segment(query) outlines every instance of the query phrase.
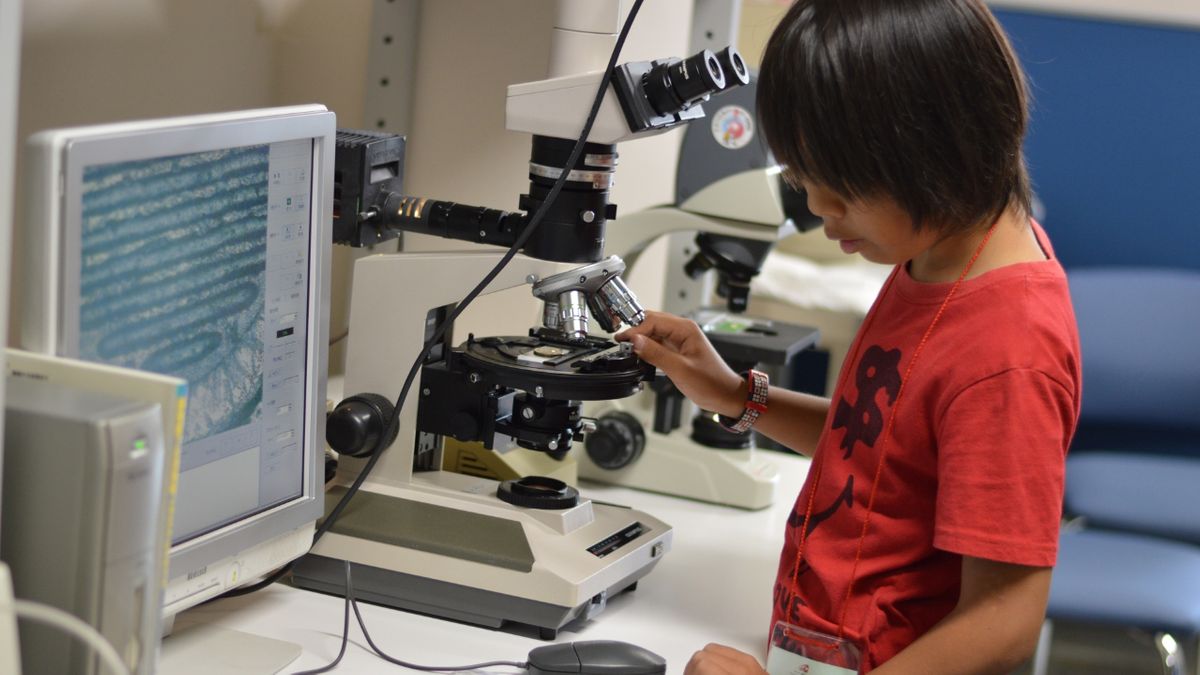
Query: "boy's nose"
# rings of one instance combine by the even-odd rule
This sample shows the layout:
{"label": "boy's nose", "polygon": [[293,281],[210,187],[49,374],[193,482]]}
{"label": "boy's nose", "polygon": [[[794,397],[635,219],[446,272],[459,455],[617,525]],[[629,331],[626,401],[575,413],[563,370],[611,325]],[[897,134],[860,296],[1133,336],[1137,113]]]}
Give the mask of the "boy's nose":
{"label": "boy's nose", "polygon": [[829,190],[818,187],[810,187],[806,189],[807,195],[807,203],[809,211],[824,220],[836,219],[845,215],[845,203]]}

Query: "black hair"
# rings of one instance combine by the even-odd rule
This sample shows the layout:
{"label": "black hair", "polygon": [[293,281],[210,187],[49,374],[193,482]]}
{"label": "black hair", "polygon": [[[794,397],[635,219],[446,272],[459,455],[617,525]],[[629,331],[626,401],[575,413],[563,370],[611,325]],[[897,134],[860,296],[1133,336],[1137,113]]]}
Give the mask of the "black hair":
{"label": "black hair", "polygon": [[1028,93],[1021,67],[1000,25],[981,0],[797,0],[773,33],[764,53],[758,81],[757,110],[768,145],[792,180],[802,177],[849,199],[889,197],[908,213],[917,229],[928,226],[950,234],[990,224],[1012,204],[1030,214],[1030,186],[1021,147],[1028,119]]}

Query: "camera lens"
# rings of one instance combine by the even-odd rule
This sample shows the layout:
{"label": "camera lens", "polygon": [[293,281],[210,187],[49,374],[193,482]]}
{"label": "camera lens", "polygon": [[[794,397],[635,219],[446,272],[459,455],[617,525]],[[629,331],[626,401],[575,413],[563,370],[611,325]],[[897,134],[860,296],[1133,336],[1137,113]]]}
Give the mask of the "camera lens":
{"label": "camera lens", "polygon": [[643,81],[646,97],[656,112],[661,115],[674,114],[711,95],[724,89],[726,85],[726,77],[720,61],[710,50],[706,49],[685,59],[658,63],[647,73]]}

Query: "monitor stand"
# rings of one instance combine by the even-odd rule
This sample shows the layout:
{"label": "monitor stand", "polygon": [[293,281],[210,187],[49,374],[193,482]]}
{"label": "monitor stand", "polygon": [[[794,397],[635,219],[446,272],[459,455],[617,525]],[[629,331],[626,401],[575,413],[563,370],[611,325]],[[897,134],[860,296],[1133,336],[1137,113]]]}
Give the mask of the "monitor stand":
{"label": "monitor stand", "polygon": [[300,645],[211,625],[199,624],[182,629],[163,638],[157,671],[158,675],[208,675],[212,673],[231,675],[264,675],[277,673],[298,658],[302,651]]}

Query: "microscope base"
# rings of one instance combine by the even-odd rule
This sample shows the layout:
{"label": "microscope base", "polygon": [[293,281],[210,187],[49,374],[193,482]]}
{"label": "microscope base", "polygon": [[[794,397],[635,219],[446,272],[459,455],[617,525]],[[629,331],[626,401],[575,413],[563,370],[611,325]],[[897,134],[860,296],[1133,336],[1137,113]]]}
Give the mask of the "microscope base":
{"label": "microscope base", "polygon": [[[655,566],[671,545],[672,527],[643,512],[581,498],[576,506],[560,510],[525,508],[505,503],[496,497],[497,482],[445,472],[427,472],[405,486],[365,484],[335,524],[294,568],[293,577],[296,586],[336,594],[344,593],[345,573],[340,561],[351,561],[356,596],[377,603],[426,614],[498,628],[509,622],[536,626],[543,636],[552,635],[573,619],[593,616],[604,609],[608,598],[632,586]],[[333,487],[326,495],[327,511],[340,499],[346,488]]]}
{"label": "microscope base", "polygon": [[596,411],[598,416],[609,410],[619,409],[630,413],[639,418],[647,430],[645,447],[640,456],[627,466],[613,470],[598,466],[581,450],[575,451],[580,479],[595,481],[753,510],[765,508],[773,502],[779,478],[777,465],[763,458],[755,449],[727,450],[710,448],[694,442],[683,428],[664,434],[649,431],[648,415],[640,415],[638,409],[615,404],[624,402],[609,402],[611,407]]}
{"label": "microscope base", "polygon": [[[359,600],[449,620],[498,629],[515,624],[537,627],[539,639],[554,640],[562,627],[580,617],[590,618],[603,609],[608,599],[622,592],[634,590],[640,577],[648,573],[652,567],[642,568],[634,575],[618,581],[599,595],[578,606],[560,606],[523,597],[493,592],[474,587],[445,582],[386,569],[351,563],[355,597]],[[341,560],[310,554],[296,562],[294,581],[296,586],[341,597],[344,593],[345,573]]]}

